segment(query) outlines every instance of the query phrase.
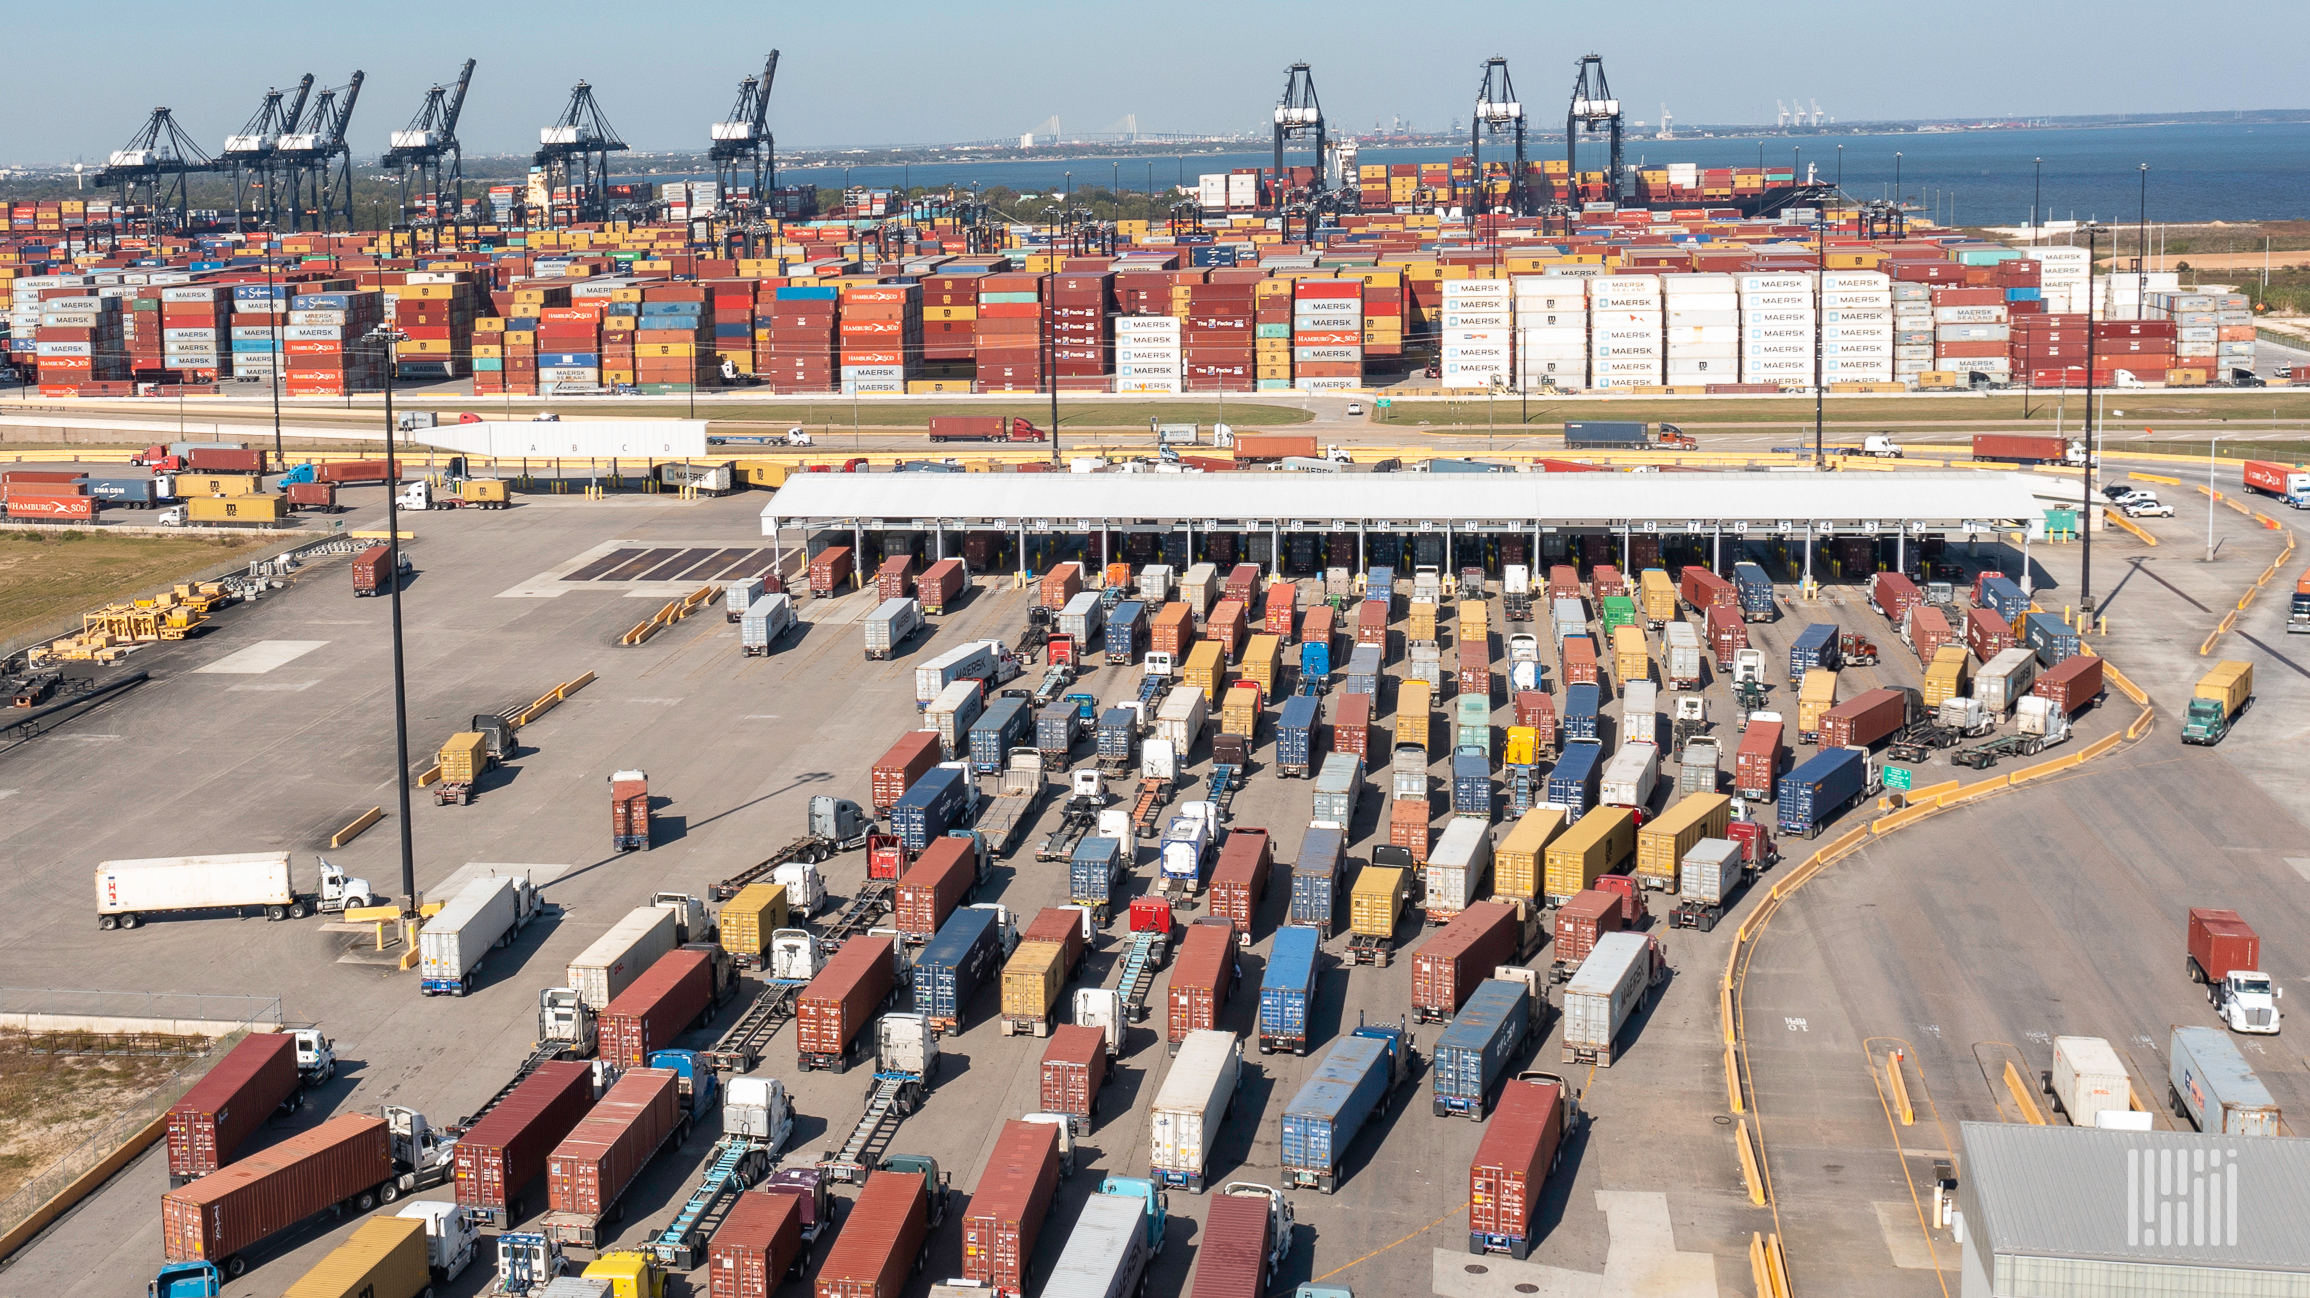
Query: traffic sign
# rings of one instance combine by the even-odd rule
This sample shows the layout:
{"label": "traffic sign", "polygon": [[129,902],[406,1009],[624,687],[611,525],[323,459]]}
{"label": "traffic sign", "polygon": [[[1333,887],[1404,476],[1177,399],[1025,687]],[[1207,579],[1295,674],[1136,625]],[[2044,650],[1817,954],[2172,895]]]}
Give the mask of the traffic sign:
{"label": "traffic sign", "polygon": [[1913,786],[1913,771],[1909,768],[1900,766],[1888,765],[1883,768],[1883,783],[1886,788],[1904,791],[1911,790]]}

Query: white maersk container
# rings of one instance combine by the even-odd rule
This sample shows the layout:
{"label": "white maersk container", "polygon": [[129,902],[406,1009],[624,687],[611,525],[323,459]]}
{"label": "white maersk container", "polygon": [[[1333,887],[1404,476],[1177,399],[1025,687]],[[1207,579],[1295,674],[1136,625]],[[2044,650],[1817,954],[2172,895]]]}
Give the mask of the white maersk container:
{"label": "white maersk container", "polygon": [[1604,769],[1600,778],[1598,800],[1601,805],[1613,805],[1647,809],[1658,776],[1661,755],[1657,744],[1638,740],[1630,740],[1623,743]]}
{"label": "white maersk container", "polygon": [[1999,652],[1975,675],[1974,696],[1991,714],[2000,717],[2010,714],[2020,698],[2028,696],[2035,679],[2037,662],[2034,649],[2023,646]]}
{"label": "white maersk container", "polygon": [[2097,1037],[2057,1036],[2053,1040],[2054,1060],[2051,1080],[2056,1100],[2073,1125],[2083,1127],[2098,1126],[2097,1116],[2102,1110],[2131,1111],[2130,1077],[2122,1060],[2106,1040]]}
{"label": "white maersk container", "polygon": [[753,578],[726,580],[723,584],[725,591],[724,603],[726,622],[741,622],[744,616],[764,593],[762,578]]}
{"label": "white maersk container", "polygon": [[540,905],[537,892],[526,878],[503,875],[472,879],[419,931],[421,995],[467,995],[473,979],[489,949],[506,946],[536,913]]}
{"label": "white maersk container", "polygon": [[606,1008],[615,997],[676,944],[676,916],[672,910],[650,906],[635,909],[622,918],[567,966],[568,985],[578,991],[581,1003],[598,1012]]}
{"label": "white maersk container", "polygon": [[1492,865],[1493,850],[1488,819],[1463,816],[1450,820],[1432,851],[1423,876],[1425,891],[1424,907],[1431,916],[1457,914],[1478,898]]}
{"label": "white maersk container", "polygon": [[101,863],[93,873],[100,927],[136,927],[143,917],[161,913],[229,909],[263,909],[271,919],[303,917],[310,903],[294,893],[288,852],[118,860]]}
{"label": "white maersk container", "polygon": [[864,621],[865,657],[877,660],[891,658],[898,647],[925,626],[920,604],[914,598],[901,596],[884,600]]}
{"label": "white maersk container", "polygon": [[917,668],[915,674],[915,694],[918,710],[927,708],[955,681],[966,678],[992,680],[1001,645],[1000,641],[978,641],[959,646],[937,656]]}
{"label": "white maersk container", "polygon": [[1187,1034],[1151,1107],[1151,1178],[1167,1185],[1183,1185],[1193,1192],[1202,1192],[1208,1160],[1239,1082],[1242,1046],[1234,1032],[1201,1030]]}
{"label": "white maersk container", "polygon": [[767,656],[779,640],[797,624],[791,597],[782,593],[761,595],[748,606],[740,620],[742,653],[746,656]]}
{"label": "white maersk container", "polygon": [[1590,954],[1565,986],[1562,1009],[1564,1063],[1592,1062],[1608,1068],[1614,1059],[1616,1036],[1643,1004],[1650,987],[1653,960],[1652,939],[1644,934],[1621,932],[1598,936]]}

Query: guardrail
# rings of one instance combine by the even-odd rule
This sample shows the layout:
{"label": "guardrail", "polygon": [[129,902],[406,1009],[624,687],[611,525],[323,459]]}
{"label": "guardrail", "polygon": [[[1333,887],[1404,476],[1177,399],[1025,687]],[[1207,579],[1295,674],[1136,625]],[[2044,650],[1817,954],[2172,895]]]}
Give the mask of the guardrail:
{"label": "guardrail", "polygon": [[719,592],[718,586],[706,585],[679,599],[669,602],[650,618],[636,625],[619,639],[620,645],[630,647],[643,644],[660,631],[684,619]]}
{"label": "guardrail", "polygon": [[[2201,656],[2207,656],[2222,637],[2232,630],[2240,615],[2286,563],[2297,547],[2297,540],[2291,529],[2283,529],[2286,533],[2286,545],[2237,601],[2234,608],[2226,612],[2214,629],[2202,643],[2198,651]],[[2280,526],[2263,515],[2254,514],[2274,527]],[[2219,498],[2219,492],[2210,493]]]}

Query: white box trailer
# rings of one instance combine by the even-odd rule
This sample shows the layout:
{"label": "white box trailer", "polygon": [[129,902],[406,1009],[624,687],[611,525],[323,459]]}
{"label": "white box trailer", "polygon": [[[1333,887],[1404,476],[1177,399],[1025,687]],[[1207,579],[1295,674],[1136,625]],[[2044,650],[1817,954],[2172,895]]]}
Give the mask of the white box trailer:
{"label": "white box trailer", "polygon": [[540,908],[538,893],[526,878],[506,874],[472,879],[423,926],[418,935],[421,995],[465,995],[472,990],[473,981],[489,950],[507,946]]}
{"label": "white box trailer", "polygon": [[888,659],[910,638],[924,629],[925,623],[920,604],[914,598],[901,596],[885,599],[864,621],[864,643],[865,657],[870,660]]}
{"label": "white box trailer", "polygon": [[114,860],[101,863],[93,873],[99,928],[134,929],[152,915],[208,911],[263,912],[268,919],[301,918],[312,910],[314,901],[293,891],[288,852]]}
{"label": "white box trailer", "polygon": [[1187,1034],[1151,1107],[1151,1178],[1164,1186],[1180,1186],[1201,1194],[1207,1177],[1208,1161],[1240,1082],[1241,1044],[1234,1032],[1201,1029]]}
{"label": "white box trailer", "polygon": [[1431,853],[1424,872],[1425,897],[1424,908],[1431,923],[1445,922],[1477,900],[1492,866],[1493,848],[1488,819],[1462,816],[1450,820]]}
{"label": "white box trailer", "polygon": [[742,653],[746,656],[767,656],[782,637],[798,624],[791,597],[782,593],[771,593],[756,598],[740,618]]}
{"label": "white box trailer", "polygon": [[2131,1109],[2130,1077],[2125,1065],[2109,1042],[2099,1037],[2058,1036],[2053,1039],[2054,1061],[2052,1072],[2053,1095],[2073,1126],[2092,1127],[2099,1125],[2098,1114],[2104,1110],[2127,1111]]}
{"label": "white box trailer", "polygon": [[765,583],[761,577],[727,580],[722,583],[725,591],[724,606],[726,622],[739,623],[755,602],[763,596]]}
{"label": "white box trailer", "polygon": [[1647,934],[1623,932],[1599,935],[1590,953],[1566,985],[1562,1003],[1562,1061],[1609,1067],[1615,1058],[1617,1035],[1645,1004],[1658,959],[1653,941]]}
{"label": "white box trailer", "polygon": [[1156,721],[1156,736],[1171,744],[1176,755],[1183,760],[1188,759],[1199,742],[1208,717],[1208,697],[1202,689],[1174,689],[1166,695],[1158,707]]}
{"label": "white box trailer", "polygon": [[1000,641],[983,640],[960,645],[943,653],[915,668],[915,695],[918,711],[927,708],[954,682],[965,678],[994,681],[1002,645]]}
{"label": "white box trailer", "polygon": [[1649,803],[1657,782],[1660,765],[1660,753],[1657,744],[1631,738],[1623,744],[1606,766],[1600,777],[1598,800],[1600,804],[1632,807],[1649,812]]}
{"label": "white box trailer", "polygon": [[599,1013],[639,975],[676,945],[676,917],[672,910],[645,905],[623,917],[568,965],[568,986],[577,990],[582,1004]]}

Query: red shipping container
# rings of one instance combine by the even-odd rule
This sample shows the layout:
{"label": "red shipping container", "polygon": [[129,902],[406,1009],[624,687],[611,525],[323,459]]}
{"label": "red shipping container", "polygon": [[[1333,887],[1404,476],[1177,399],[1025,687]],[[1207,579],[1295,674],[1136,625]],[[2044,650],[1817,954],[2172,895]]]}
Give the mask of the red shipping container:
{"label": "red shipping container", "polygon": [[1995,609],[1981,607],[1968,609],[1965,620],[1967,646],[1977,660],[1986,663],[1998,653],[2017,646],[2009,625]]}
{"label": "red shipping container", "polygon": [[166,1114],[166,1150],[172,1187],[215,1171],[229,1162],[240,1145],[298,1092],[294,1038],[282,1032],[264,1032],[248,1035],[193,1085]]}
{"label": "red shipping container", "polygon": [[1039,590],[1041,608],[1059,611],[1082,590],[1082,569],[1080,564],[1069,562],[1059,564],[1043,577]]}
{"label": "red shipping container", "polygon": [[594,1105],[593,1065],[583,1060],[545,1062],[460,1137],[454,1153],[455,1202],[502,1230],[523,1216],[517,1195],[544,1171],[548,1156]]}
{"label": "red shipping container", "polygon": [[1558,599],[1579,599],[1583,595],[1575,566],[1567,564],[1551,565],[1548,573],[1547,596],[1552,601]]}
{"label": "red shipping container", "polygon": [[336,505],[336,484],[332,482],[288,483],[283,490],[288,503],[294,507],[309,507],[332,508]]}
{"label": "red shipping container", "polygon": [[1819,747],[1824,750],[1848,746],[1870,746],[1898,731],[1907,721],[1908,695],[1896,689],[1881,688],[1868,691],[1821,713]]}
{"label": "red shipping container", "polygon": [[96,498],[85,495],[39,495],[10,493],[6,499],[6,516],[12,519],[63,521],[90,521],[96,517]]}
{"label": "red shipping container", "polygon": [[2195,967],[2192,972],[2201,982],[2221,982],[2232,970],[2260,971],[2258,934],[2235,910],[2192,907],[2188,913],[2187,942],[2189,959]]}
{"label": "red shipping container", "polygon": [[165,1194],[162,1203],[164,1258],[173,1261],[205,1260],[219,1263],[312,1216],[380,1186],[394,1175],[386,1123],[375,1115],[342,1115]]}
{"label": "red shipping container", "polygon": [[1515,908],[1505,903],[1490,901],[1471,904],[1413,953],[1412,1006],[1419,1022],[1449,1021],[1478,984],[1491,976],[1492,969],[1513,959],[1517,928]]}
{"label": "red shipping container", "polygon": [[1738,609],[1712,605],[1707,611],[1706,630],[1718,668],[1730,670],[1736,651],[1749,646],[1745,620]]}
{"label": "red shipping container", "polygon": [[1736,587],[1703,565],[1689,564],[1682,569],[1680,576],[1680,594],[1687,606],[1695,610],[1701,610],[1712,607],[1726,607],[1738,610],[1738,596]]}
{"label": "red shipping container", "polygon": [[1734,787],[1737,794],[1745,798],[1770,801],[1776,796],[1777,784],[1784,758],[1782,722],[1753,719],[1747,725],[1735,758]]}
{"label": "red shipping container", "polygon": [[963,1277],[1012,1294],[1024,1293],[1039,1231],[1048,1215],[1058,1180],[1058,1128],[1050,1124],[1010,1120],[1003,1124],[961,1221]]}
{"label": "red shipping container", "polygon": [[1425,798],[1396,797],[1390,804],[1389,845],[1405,848],[1422,866],[1427,862],[1431,836],[1431,811]]}
{"label": "red shipping container", "polygon": [[2032,687],[2031,695],[2050,699],[2066,715],[2074,715],[2098,699],[2103,691],[2103,661],[2100,657],[2082,653],[2072,655],[2037,677]]}
{"label": "red shipping container", "polygon": [[1981,460],[2032,462],[2061,462],[2066,454],[2067,444],[2064,437],[2043,435],[1976,434],[1972,437],[1972,459]]}
{"label": "red shipping container", "polygon": [[802,1212],[800,1195],[778,1193],[740,1193],[711,1240],[708,1253],[709,1298],[772,1298],[802,1258]]}
{"label": "red shipping container", "polygon": [[886,812],[898,802],[912,783],[937,764],[940,756],[939,735],[934,731],[907,732],[874,764],[871,771],[870,792],[873,808],[878,814]]}
{"label": "red shipping container", "polygon": [[707,1011],[713,996],[711,960],[706,952],[677,948],[650,965],[602,1010],[598,1019],[599,1057],[618,1067],[630,1069],[644,1067],[653,1051],[669,1048],[676,1038]]}
{"label": "red shipping container", "polygon": [[860,934],[847,940],[799,995],[796,1004],[797,1041],[804,1072],[821,1065],[840,1072],[850,1045],[890,995],[894,986],[894,951],[890,937]]}
{"label": "red shipping container", "polygon": [[948,558],[933,564],[916,583],[916,595],[926,614],[943,614],[948,606],[957,599],[968,577],[960,559]]}
{"label": "red shipping container", "polygon": [[901,555],[887,558],[878,570],[876,579],[878,593],[881,599],[903,598],[913,593],[912,556]]}
{"label": "red shipping container", "polygon": [[1295,631],[1297,588],[1296,583],[1280,580],[1270,583],[1267,591],[1262,624],[1264,632],[1278,636],[1286,642],[1290,641]]}
{"label": "red shipping container", "polygon": [[[605,1216],[674,1130],[681,1117],[675,1070],[642,1068],[627,1070],[554,1149],[547,1160],[548,1214],[546,1233],[568,1241],[590,1243],[591,1226]],[[571,1220],[555,1222],[556,1215],[565,1215]]]}
{"label": "red shipping container", "polygon": [[1384,659],[1387,642],[1387,628],[1391,601],[1367,599],[1359,604],[1356,622],[1356,640],[1359,645],[1372,645],[1382,647]]}
{"label": "red shipping container", "polygon": [[[1336,634],[1336,612],[1329,604],[1322,604],[1308,609],[1300,619],[1299,634],[1303,644],[1319,644],[1324,646],[1328,655],[1333,647],[1333,639]],[[1270,610],[1272,614],[1274,596],[1270,594]]]}
{"label": "red shipping container", "polygon": [[1627,901],[1616,892],[1593,889],[1576,893],[1559,907],[1554,918],[1553,941],[1553,961],[1566,969],[1576,967],[1589,956],[1599,935],[1622,930],[1626,923]]}
{"label": "red shipping container", "polygon": [[1189,1032],[1214,1028],[1234,986],[1237,936],[1231,924],[1189,924],[1177,956],[1167,996],[1167,1039],[1175,1049]]}
{"label": "red shipping container", "polygon": [[1183,666],[1188,649],[1192,646],[1195,636],[1191,611],[1184,602],[1171,601],[1162,605],[1156,612],[1151,624],[1150,647],[1152,652],[1172,654],[1175,666]]}
{"label": "red shipping container", "polygon": [[1542,749],[1555,748],[1557,723],[1553,696],[1544,690],[1517,691],[1513,696],[1514,726],[1536,728]]}
{"label": "red shipping container", "polygon": [[1239,826],[1231,828],[1222,846],[1208,886],[1209,914],[1230,920],[1243,940],[1251,940],[1254,920],[1271,878],[1274,857],[1271,835],[1263,828]]}
{"label": "red shipping container", "polygon": [[931,841],[898,881],[894,906],[894,927],[910,936],[927,940],[975,887],[977,863],[974,840],[955,836],[942,836]]}
{"label": "red shipping container", "polygon": [[1507,1082],[1470,1166],[1469,1252],[1479,1254],[1497,1247],[1519,1260],[1527,1258],[1538,1229],[1535,1217],[1566,1132],[1568,1108],[1561,1085],[1551,1082],[1518,1079]]}
{"label": "red shipping container", "polygon": [[1929,666],[1938,649],[1952,640],[1953,636],[1945,615],[1936,607],[1924,604],[1913,605],[1909,615],[1908,638],[1921,663]]}
{"label": "red shipping container", "polygon": [[1222,599],[1212,610],[1206,621],[1206,634],[1220,643],[1229,662],[1238,658],[1248,638],[1248,618],[1245,603],[1239,599]]}
{"label": "red shipping container", "polygon": [[1065,958],[1062,976],[1071,979],[1087,953],[1084,929],[1085,908],[1077,906],[1042,907],[1033,920],[1020,933],[1019,942],[1057,942],[1065,948]]}
{"label": "red shipping container", "polygon": [[1043,1112],[1061,1113],[1088,1120],[1096,1116],[1099,1092],[1106,1079],[1107,1065],[1104,1030],[1076,1023],[1056,1026],[1041,1062],[1039,1106]]}
{"label": "red shipping container", "polygon": [[1240,563],[1233,566],[1223,584],[1225,597],[1243,602],[1248,614],[1256,597],[1259,569],[1256,564]]}
{"label": "red shipping container", "polygon": [[1490,692],[1489,647],[1486,643],[1463,640],[1455,646],[1457,688],[1460,694],[1488,697]]}
{"label": "red shipping container", "polygon": [[1593,641],[1586,635],[1565,637],[1562,650],[1564,677],[1567,684],[1599,684],[1597,659]]}
{"label": "red shipping container", "polygon": [[1896,627],[1901,627],[1910,609],[1922,603],[1922,594],[1906,575],[1895,572],[1879,572],[1874,574],[1870,597],[1870,605]]}
{"label": "red shipping container", "polygon": [[1268,1259],[1272,1250],[1270,1200],[1265,1193],[1223,1193],[1212,1196],[1204,1224],[1197,1240],[1195,1278],[1190,1298],[1267,1298]]}
{"label": "red shipping container", "polygon": [[622,843],[630,839],[637,839],[644,850],[649,848],[652,822],[646,779],[621,779],[611,778],[611,815],[613,842]]}
{"label": "red shipping container", "polygon": [[1609,597],[1628,595],[1625,579],[1617,566],[1609,564],[1595,564],[1591,573],[1591,586],[1594,596],[1599,600]]}
{"label": "red shipping container", "polygon": [[2289,478],[2298,476],[2304,471],[2282,463],[2256,460],[2249,460],[2242,465],[2243,479],[2246,486],[2283,497],[2287,495]]}
{"label": "red shipping container", "polygon": [[1372,696],[1365,694],[1343,694],[1338,696],[1334,706],[1330,745],[1332,751],[1349,753],[1362,758],[1369,765],[1369,733]]}
{"label": "red shipping container", "polygon": [[841,1227],[818,1273],[816,1298],[901,1298],[928,1228],[928,1189],[921,1173],[879,1171],[867,1180]]}
{"label": "red shipping container", "polygon": [[826,597],[836,594],[850,580],[853,570],[853,553],[847,546],[831,546],[812,557],[808,569],[808,590],[813,596]]}

